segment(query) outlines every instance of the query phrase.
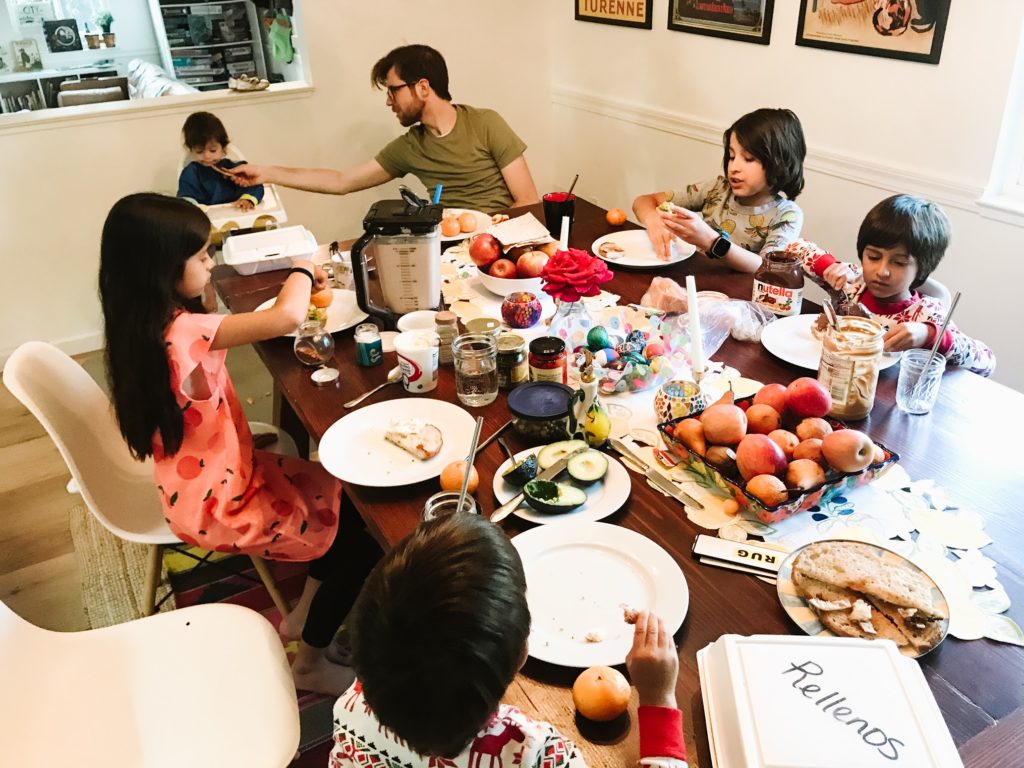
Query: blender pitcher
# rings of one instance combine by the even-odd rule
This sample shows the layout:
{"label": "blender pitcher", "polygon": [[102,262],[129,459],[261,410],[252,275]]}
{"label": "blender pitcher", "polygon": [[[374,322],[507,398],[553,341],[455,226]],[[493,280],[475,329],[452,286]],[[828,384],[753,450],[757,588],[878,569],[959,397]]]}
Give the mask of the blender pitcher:
{"label": "blender pitcher", "polygon": [[[351,252],[353,278],[358,306],[366,313],[381,320],[386,328],[394,328],[399,317],[412,311],[439,308],[441,294],[439,225],[443,209],[440,205],[410,203],[406,200],[381,200],[372,206],[363,221],[364,233],[353,246]],[[368,249],[371,245],[376,276],[384,306],[379,306],[371,300],[369,290]]]}

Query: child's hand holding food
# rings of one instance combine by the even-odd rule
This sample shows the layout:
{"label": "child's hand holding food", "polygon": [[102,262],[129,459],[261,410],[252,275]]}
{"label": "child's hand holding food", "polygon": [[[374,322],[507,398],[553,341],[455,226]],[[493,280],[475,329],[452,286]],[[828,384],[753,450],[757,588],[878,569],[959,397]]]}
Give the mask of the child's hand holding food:
{"label": "child's hand holding food", "polygon": [[893,327],[883,336],[884,351],[889,352],[904,351],[910,349],[927,347],[934,327],[929,323],[911,322],[904,322]]}
{"label": "child's hand holding food", "polygon": [[848,283],[856,282],[857,274],[847,262],[837,261],[827,267],[822,274],[822,277],[831,288],[837,291],[842,291]]}
{"label": "child's hand holding food", "polygon": [[639,612],[635,625],[633,644],[626,658],[626,664],[632,683],[637,688],[640,706],[657,706],[677,708],[675,691],[678,674],[678,655],[672,635],[667,631],[662,618],[647,610]]}
{"label": "child's hand holding food", "polygon": [[669,203],[667,211],[665,202],[657,208],[659,215],[670,233],[706,252],[710,249],[715,240],[719,237],[719,233],[706,222],[701,214]]}

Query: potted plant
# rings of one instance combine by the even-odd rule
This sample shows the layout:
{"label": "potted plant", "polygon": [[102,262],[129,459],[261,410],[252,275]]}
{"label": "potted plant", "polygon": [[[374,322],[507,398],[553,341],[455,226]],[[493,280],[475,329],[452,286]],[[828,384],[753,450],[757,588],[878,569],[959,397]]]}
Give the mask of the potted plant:
{"label": "potted plant", "polygon": [[114,18],[108,10],[102,10],[95,16],[94,21],[101,29],[103,33],[104,43],[106,47],[110,48],[115,46],[115,40],[116,36],[111,32],[111,28]]}
{"label": "potted plant", "polygon": [[100,34],[93,32],[89,24],[86,22],[84,26],[84,36],[89,49],[100,49]]}

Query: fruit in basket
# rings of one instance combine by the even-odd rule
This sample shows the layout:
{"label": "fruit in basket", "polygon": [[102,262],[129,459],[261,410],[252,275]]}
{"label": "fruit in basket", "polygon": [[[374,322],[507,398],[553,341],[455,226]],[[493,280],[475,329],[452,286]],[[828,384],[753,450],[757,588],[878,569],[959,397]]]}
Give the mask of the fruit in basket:
{"label": "fruit in basket", "polygon": [[801,442],[797,435],[785,429],[775,429],[767,435],[780,446],[788,461],[793,458],[793,453],[798,444]]}
{"label": "fruit in basket", "polygon": [[707,448],[703,422],[695,418],[686,418],[676,424],[673,430],[673,436],[682,442],[685,446],[699,455],[705,456]]}
{"label": "fruit in basket", "polygon": [[735,404],[735,398],[731,383],[730,381],[729,387],[717,400],[711,403],[708,407],[724,404],[731,405]]}
{"label": "fruit in basket", "polygon": [[832,468],[845,473],[858,472],[867,467],[873,460],[875,453],[875,444],[868,435],[857,430],[849,429],[839,429],[827,435],[822,438],[822,452],[825,459]]}
{"label": "fruit in basket", "polygon": [[521,279],[535,278],[540,276],[549,259],[547,254],[537,249],[532,251],[528,251],[518,258],[515,264],[516,270],[516,276]]}
{"label": "fruit in basket", "polygon": [[709,444],[730,445],[736,445],[741,441],[746,433],[747,425],[747,417],[743,410],[736,405],[723,403],[717,403],[706,408],[700,416],[700,420],[703,426],[705,439]]}
{"label": "fruit in basket", "polygon": [[612,720],[627,710],[630,697],[630,687],[625,677],[615,669],[605,666],[596,666],[587,669],[579,675],[573,685],[573,701],[580,714],[591,720],[602,722]]}
{"label": "fruit in basket", "polygon": [[781,415],[776,409],[769,405],[765,404],[753,404],[746,410],[746,414],[748,426],[748,432],[763,434],[767,435],[771,432],[780,428],[781,424]]}
{"label": "fruit in basket", "polygon": [[736,454],[734,450],[726,446],[719,446],[715,445],[708,448],[704,459],[721,473],[727,477],[733,478],[737,476],[738,472],[736,461]]}
{"label": "fruit in basket", "polygon": [[810,438],[800,442],[793,451],[792,457],[794,460],[805,459],[809,459],[814,461],[823,466],[827,465],[822,454],[822,440],[819,438]]}
{"label": "fruit in basket", "polygon": [[816,417],[810,417],[804,419],[796,426],[795,431],[800,440],[805,440],[813,438],[822,438],[833,431],[832,426],[824,419]]}
{"label": "fruit in basket", "polygon": [[554,256],[558,249],[559,243],[556,241],[551,241],[540,245],[536,249],[544,253],[549,256]]}
{"label": "fruit in basket", "polygon": [[825,476],[822,467],[816,462],[810,459],[797,459],[789,463],[786,471],[785,482],[788,488],[803,491],[809,490],[825,483]]}
{"label": "fruit in basket", "polygon": [[786,392],[786,402],[788,410],[796,416],[801,418],[810,417],[824,417],[832,407],[832,400],[829,391],[815,379],[810,377],[801,377],[790,383]]}
{"label": "fruit in basket", "polygon": [[781,414],[786,410],[786,386],[778,383],[771,383],[762,387],[753,397],[753,404],[762,404],[769,405]]}
{"label": "fruit in basket", "polygon": [[744,437],[740,442],[736,450],[736,461],[740,474],[745,480],[749,480],[755,476],[764,474],[777,475],[785,471],[787,464],[784,452],[768,435],[752,434]]}
{"label": "fruit in basket", "polygon": [[490,276],[501,279],[512,279],[516,278],[517,272],[516,265],[510,260],[504,258],[500,258],[491,264],[488,273]]}
{"label": "fruit in basket", "polygon": [[760,474],[749,479],[746,485],[747,492],[759,500],[764,506],[775,506],[788,501],[788,492],[782,480],[771,474]]}
{"label": "fruit in basket", "polygon": [[484,233],[473,239],[470,245],[469,252],[470,257],[476,266],[480,268],[485,268],[491,265],[501,257],[502,252],[500,243],[494,236],[487,233]]}

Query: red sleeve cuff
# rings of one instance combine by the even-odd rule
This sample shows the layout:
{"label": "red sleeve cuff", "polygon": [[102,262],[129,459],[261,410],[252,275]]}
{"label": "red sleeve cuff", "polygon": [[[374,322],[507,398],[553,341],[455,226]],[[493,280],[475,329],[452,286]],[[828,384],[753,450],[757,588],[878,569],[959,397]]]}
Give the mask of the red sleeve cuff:
{"label": "red sleeve cuff", "polygon": [[826,252],[815,258],[812,267],[814,273],[820,277],[822,277],[825,270],[830,266],[838,261],[831,253]]}
{"label": "red sleeve cuff", "polygon": [[662,756],[686,760],[685,745],[682,733],[682,714],[679,709],[655,706],[640,706],[638,710],[640,753],[640,758]]}

